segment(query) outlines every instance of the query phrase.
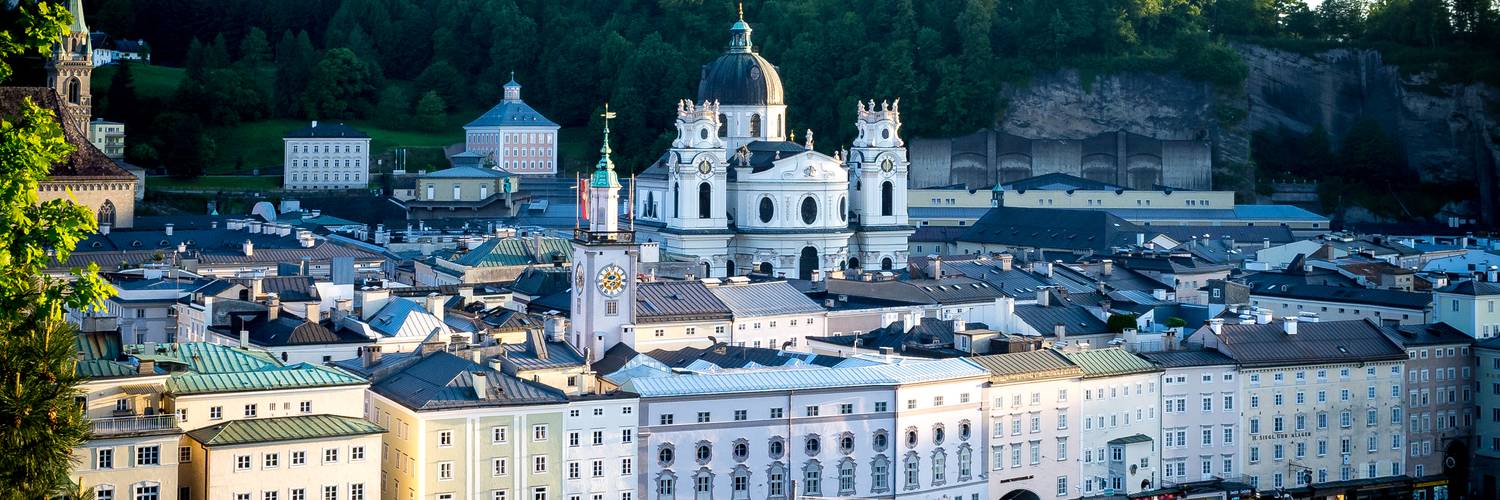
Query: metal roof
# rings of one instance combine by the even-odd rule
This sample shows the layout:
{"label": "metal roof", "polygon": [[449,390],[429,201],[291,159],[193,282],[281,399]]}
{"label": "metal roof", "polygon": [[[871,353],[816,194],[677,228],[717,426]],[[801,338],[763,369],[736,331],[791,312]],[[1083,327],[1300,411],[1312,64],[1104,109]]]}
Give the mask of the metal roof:
{"label": "metal roof", "polygon": [[1081,368],[1085,377],[1101,377],[1153,372],[1160,371],[1159,367],[1149,361],[1117,347],[1115,348],[1095,349],[1063,353],[1067,358]]}
{"label": "metal roof", "polygon": [[456,178],[463,179],[486,178],[498,178],[511,177],[510,173],[503,171],[494,169],[468,165],[461,165],[421,175],[420,178],[424,179],[429,178]]}
{"label": "metal roof", "polygon": [[[1382,328],[1367,320],[1300,322],[1295,335],[1286,334],[1281,319],[1265,324],[1223,324],[1219,336],[1217,349],[1243,365],[1260,366],[1362,362],[1406,359],[1405,351],[1387,338]],[[1199,329],[1194,335],[1213,335],[1208,326]]]}
{"label": "metal roof", "polygon": [[1002,207],[990,208],[958,241],[965,242],[1035,248],[1080,251],[1092,250],[1096,253],[1109,253],[1115,247],[1134,245],[1136,235],[1147,230],[1109,212],[1089,210]]}
{"label": "metal roof", "polygon": [[522,126],[527,127],[548,127],[557,128],[558,125],[545,117],[522,100],[503,100],[474,120],[466,125],[465,128]]}
{"label": "metal roof", "polygon": [[1067,335],[1087,335],[1109,333],[1108,325],[1085,307],[1077,304],[1073,304],[1042,306],[1037,304],[1022,304],[1015,306],[1014,312],[1016,316],[1043,336],[1053,336],[1057,324],[1063,324]]}
{"label": "metal roof", "polygon": [[345,437],[384,433],[385,429],[364,419],[334,415],[308,415],[302,416],[236,420],[198,429],[186,433],[206,447]]}
{"label": "metal roof", "polygon": [[572,246],[568,240],[554,237],[512,237],[510,238],[492,238],[461,256],[450,260],[462,266],[477,267],[521,266],[540,264],[551,264],[553,255],[562,256],[562,262],[572,262]]}
{"label": "metal roof", "polygon": [[1139,355],[1165,368],[1175,368],[1205,366],[1230,365],[1236,364],[1235,360],[1216,351],[1210,350],[1188,350],[1186,351],[1170,351],[1143,353],[1139,353]]}
{"label": "metal roof", "polygon": [[1429,293],[1319,285],[1280,284],[1282,285],[1265,285],[1253,287],[1249,293],[1254,296],[1369,305],[1418,310],[1425,309],[1432,305],[1433,296]]}
{"label": "metal roof", "polygon": [[1084,373],[1081,368],[1056,351],[1049,349],[1042,350],[979,356],[968,358],[973,362],[989,370],[993,381],[1002,383],[1059,378],[1081,377]]}
{"label": "metal roof", "polygon": [[1141,443],[1150,442],[1154,439],[1146,435],[1142,434],[1137,434],[1110,440],[1107,444],[1115,445]]}
{"label": "metal roof", "polygon": [[321,138],[344,139],[369,139],[367,134],[342,123],[327,123],[319,124],[314,121],[312,126],[302,128],[287,133],[283,138]]}
{"label": "metal roof", "polygon": [[774,316],[783,315],[819,313],[825,311],[821,306],[791,285],[784,281],[767,282],[743,284],[725,284],[707,288],[738,318]]}
{"label": "metal roof", "polygon": [[451,328],[444,322],[426,310],[424,305],[405,298],[397,297],[391,299],[366,322],[374,330],[388,337],[405,338],[425,338],[432,334],[434,330],[440,330],[445,340],[452,332]]}
{"label": "metal roof", "polygon": [[[377,376],[371,390],[414,410],[441,410],[445,409],[567,403],[567,398],[557,390],[512,376],[448,352],[436,352],[402,367],[394,373]],[[474,372],[485,373],[488,390],[484,399],[478,398],[473,383]]]}
{"label": "metal roof", "polygon": [[643,323],[656,323],[695,320],[729,320],[733,312],[724,302],[703,283],[699,281],[665,281],[642,283],[636,287],[636,318]]}
{"label": "metal roof", "polygon": [[931,361],[902,360],[898,363],[845,368],[810,368],[798,369],[776,368],[712,374],[679,374],[665,377],[639,378],[628,381],[620,388],[647,397],[661,397],[840,388],[849,387],[887,386],[971,377],[988,377],[989,371],[966,359],[957,358]]}
{"label": "metal roof", "polygon": [[166,382],[167,392],[176,395],[251,391],[366,384],[365,380],[337,368],[302,363],[293,365],[284,365],[269,352],[199,342],[170,344],[128,345],[123,347],[122,352],[134,359],[124,365],[135,369],[141,361],[155,362],[157,374],[172,374]]}
{"label": "metal roof", "polygon": [[1484,295],[1500,295],[1500,283],[1472,280],[1463,280],[1435,290],[1436,292],[1477,296]]}

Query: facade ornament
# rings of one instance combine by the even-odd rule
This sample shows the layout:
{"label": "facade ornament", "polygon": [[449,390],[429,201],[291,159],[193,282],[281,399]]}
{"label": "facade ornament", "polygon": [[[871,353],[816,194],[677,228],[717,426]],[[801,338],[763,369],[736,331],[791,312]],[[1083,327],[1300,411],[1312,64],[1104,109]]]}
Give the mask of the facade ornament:
{"label": "facade ornament", "polygon": [[805,147],[811,151],[814,147],[814,137],[813,132],[810,128],[806,130]]}

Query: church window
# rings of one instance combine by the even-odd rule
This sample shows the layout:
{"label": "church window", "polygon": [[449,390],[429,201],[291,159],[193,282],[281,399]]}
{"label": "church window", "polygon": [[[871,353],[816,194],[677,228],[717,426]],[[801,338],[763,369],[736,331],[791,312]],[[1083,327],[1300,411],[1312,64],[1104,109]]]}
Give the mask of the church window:
{"label": "church window", "polygon": [[890,130],[887,128],[883,128],[882,131],[881,136],[882,134],[882,139],[889,139],[890,137]]}
{"label": "church window", "polygon": [[700,130],[700,139],[706,139],[709,137],[709,133],[707,128],[703,128],[701,129]]}
{"label": "church window", "polygon": [[801,217],[804,223],[810,225],[816,222],[818,209],[816,200],[812,197],[807,197],[803,199],[800,207]]}
{"label": "church window", "polygon": [[762,197],[759,203],[759,212],[760,220],[764,223],[769,223],[772,219],[774,215],[774,203],[770,197]]}
{"label": "church window", "polygon": [[778,114],[776,118],[777,119],[776,124],[776,130],[780,131],[785,129],[783,127],[782,120],[783,116]]}
{"label": "church window", "polygon": [[838,212],[841,222],[847,221],[847,201],[845,197],[840,197],[838,204]]}
{"label": "church window", "polygon": [[115,223],[116,213],[115,205],[110,200],[106,200],[98,210],[96,219],[99,224],[109,224],[113,225]]}
{"label": "church window", "polygon": [[645,217],[652,218],[656,217],[654,194],[653,192],[648,192],[643,212]]}
{"label": "church window", "polygon": [[889,181],[882,182],[881,191],[881,216],[891,216],[893,213],[893,184]]}
{"label": "church window", "polygon": [[728,132],[728,122],[726,116],[720,113],[719,120],[720,126],[718,132],[719,137],[726,137]]}
{"label": "church window", "polygon": [[680,198],[679,185],[674,183],[672,189],[672,196],[673,206],[672,217],[676,218],[680,218]]}
{"label": "church window", "polygon": [[712,188],[709,183],[705,182],[699,184],[698,191],[698,214],[700,219],[707,219],[711,217],[712,201]]}
{"label": "church window", "polygon": [[749,136],[754,137],[759,137],[761,134],[761,117],[757,114],[752,114],[750,120],[750,127]]}
{"label": "church window", "polygon": [[882,270],[889,271],[893,269],[893,262],[891,258],[887,257],[882,259],[882,263],[881,268]]}
{"label": "church window", "polygon": [[73,104],[81,104],[81,88],[80,81],[76,78],[69,78],[67,85],[67,91],[68,101]]}

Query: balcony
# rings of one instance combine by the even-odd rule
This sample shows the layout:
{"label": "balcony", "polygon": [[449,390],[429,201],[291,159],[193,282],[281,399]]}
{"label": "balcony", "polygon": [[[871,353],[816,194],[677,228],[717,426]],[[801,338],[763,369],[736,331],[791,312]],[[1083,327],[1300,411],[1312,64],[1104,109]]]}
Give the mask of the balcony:
{"label": "balcony", "polygon": [[137,416],[122,416],[90,419],[90,434],[94,437],[103,437],[127,435],[174,433],[180,432],[176,415],[170,413],[153,415]]}
{"label": "balcony", "polygon": [[633,243],[635,235],[633,231],[594,231],[579,228],[574,230],[574,239],[579,242],[586,243]]}

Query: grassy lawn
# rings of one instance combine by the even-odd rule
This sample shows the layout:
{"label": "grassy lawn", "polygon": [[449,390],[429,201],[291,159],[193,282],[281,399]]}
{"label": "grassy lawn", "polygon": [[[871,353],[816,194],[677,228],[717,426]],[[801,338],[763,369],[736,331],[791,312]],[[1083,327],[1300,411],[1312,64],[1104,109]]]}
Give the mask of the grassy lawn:
{"label": "grassy lawn", "polygon": [[[136,94],[142,97],[164,99],[168,97],[174,92],[185,75],[185,70],[182,68],[152,65],[135,64],[132,69],[134,83],[136,90]],[[91,89],[96,96],[106,93],[113,76],[118,69],[118,65],[108,65],[94,69],[92,76]]]}
{"label": "grassy lawn", "polygon": [[[282,138],[286,133],[310,125],[307,121],[284,119],[273,119],[246,123],[230,128],[220,128],[212,131],[217,145],[217,162],[206,169],[207,174],[249,173],[252,169],[260,168],[262,174],[279,174],[284,154]],[[449,115],[447,126],[442,131],[432,132],[383,128],[371,121],[355,120],[328,120],[347,124],[372,136],[372,150],[377,157],[396,147],[437,149],[463,141],[462,125],[478,114],[470,112],[456,112]]]}
{"label": "grassy lawn", "polygon": [[277,175],[253,176],[220,176],[210,175],[191,180],[184,181],[165,176],[153,176],[148,178],[146,187],[150,190],[167,190],[178,189],[211,190],[261,191],[275,190],[281,188],[281,177]]}

